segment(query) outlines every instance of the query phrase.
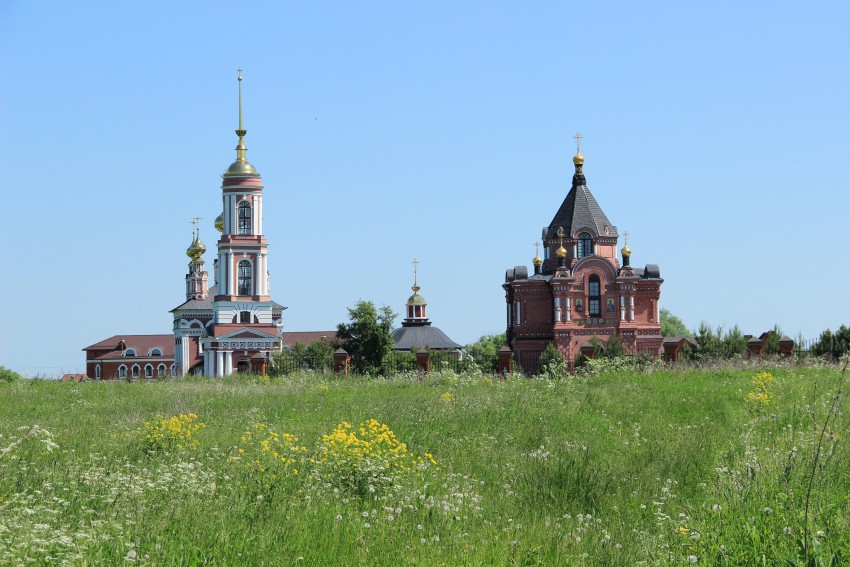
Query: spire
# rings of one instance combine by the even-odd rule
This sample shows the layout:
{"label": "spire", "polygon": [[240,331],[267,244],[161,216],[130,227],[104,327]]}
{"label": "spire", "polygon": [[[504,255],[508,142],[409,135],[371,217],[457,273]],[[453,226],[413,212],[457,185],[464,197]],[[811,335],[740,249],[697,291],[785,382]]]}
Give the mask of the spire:
{"label": "spire", "polygon": [[542,260],[539,255],[539,249],[540,243],[536,241],[534,244],[536,251],[535,256],[533,260],[534,270],[535,275],[539,274],[541,270]]}
{"label": "spire", "polygon": [[412,263],[414,267],[414,284],[411,289],[416,293],[421,289],[418,285],[417,280],[417,273],[418,263],[419,263],[417,259],[414,259]]}
{"label": "spire", "polygon": [[403,325],[408,326],[411,324],[429,324],[426,315],[426,308],[427,304],[425,298],[417,292],[421,289],[418,283],[417,275],[418,260],[414,259],[412,263],[414,267],[414,283],[411,288],[414,293],[408,299],[406,303],[406,310],[407,316]]}
{"label": "spire", "polygon": [[242,91],[241,87],[242,79],[242,70],[241,67],[237,69],[238,74],[237,78],[238,84],[238,129],[234,131],[238,137],[238,142],[236,148],[237,157],[235,162],[230,166],[223,176],[255,176],[259,175],[252,165],[248,162],[246,156],[247,148],[244,142],[244,137],[247,133],[243,125],[242,96]]}
{"label": "spire", "polygon": [[629,245],[628,247],[628,242],[629,232],[625,230],[624,235],[625,244],[621,251],[623,262],[623,267],[630,267],[630,259],[631,251]]}

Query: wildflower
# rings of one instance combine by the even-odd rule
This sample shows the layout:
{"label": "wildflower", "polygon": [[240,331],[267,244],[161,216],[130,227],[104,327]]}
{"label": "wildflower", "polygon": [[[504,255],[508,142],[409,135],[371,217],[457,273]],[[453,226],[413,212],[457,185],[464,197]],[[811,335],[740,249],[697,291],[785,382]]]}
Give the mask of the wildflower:
{"label": "wildflower", "polygon": [[712,509],[715,513],[717,513],[721,512],[722,508],[719,504],[715,504]]}
{"label": "wildflower", "polygon": [[816,536],[821,538],[825,537],[825,532],[821,530],[820,530],[816,532]]}
{"label": "wildflower", "polygon": [[764,510],[763,509],[765,515],[769,515],[772,514],[773,510],[769,507],[765,507]]}
{"label": "wildflower", "polygon": [[343,517],[341,514],[337,514],[335,518],[336,521],[341,521]]}
{"label": "wildflower", "polygon": [[368,529],[371,528],[371,524],[367,522],[365,523],[364,524],[364,528]]}
{"label": "wildflower", "polygon": [[696,564],[698,561],[698,559],[696,555],[692,555],[688,556],[688,562],[691,564]]}
{"label": "wildflower", "polygon": [[790,535],[792,534],[792,530],[790,526],[785,526],[783,529],[783,533],[786,535]]}

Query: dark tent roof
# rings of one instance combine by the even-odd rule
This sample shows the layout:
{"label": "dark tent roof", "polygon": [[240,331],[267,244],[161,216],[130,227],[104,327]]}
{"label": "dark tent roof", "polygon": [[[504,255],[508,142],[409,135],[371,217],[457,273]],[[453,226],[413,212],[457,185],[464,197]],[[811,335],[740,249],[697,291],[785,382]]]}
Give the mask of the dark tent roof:
{"label": "dark tent roof", "polygon": [[[566,237],[572,237],[573,232],[583,227],[589,227],[596,231],[596,235],[615,238],[618,236],[616,227],[612,225],[591,193],[585,185],[586,181],[579,164],[576,169],[571,189],[550,224],[546,233],[545,239],[554,239],[558,238],[557,232],[559,227],[563,227]],[[610,227],[607,235],[604,230],[605,226]]]}
{"label": "dark tent roof", "polygon": [[445,350],[452,349],[458,349],[462,346],[453,341],[442,331],[438,328],[428,325],[423,325],[419,326],[409,326],[396,329],[393,333],[394,344],[392,350],[409,350],[412,348],[425,348]]}

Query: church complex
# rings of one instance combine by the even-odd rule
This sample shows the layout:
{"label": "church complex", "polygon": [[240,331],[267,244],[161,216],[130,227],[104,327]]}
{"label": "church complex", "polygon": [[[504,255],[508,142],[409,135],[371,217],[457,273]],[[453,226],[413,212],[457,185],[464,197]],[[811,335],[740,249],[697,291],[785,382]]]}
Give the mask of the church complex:
{"label": "church complex", "polygon": [[[284,307],[271,299],[268,270],[268,243],[263,234],[263,186],[261,176],[246,157],[245,130],[242,123],[242,75],[238,74],[239,100],[236,159],[222,175],[222,211],[214,223],[220,235],[212,272],[212,287],[203,257],[206,247],[201,240],[196,218],[192,241],[186,253],[190,260],[185,278],[185,301],[173,309],[173,334],[154,335],[116,335],[85,348],[87,377],[95,379],[180,377],[192,374],[220,377],[240,372],[266,373],[275,353],[288,344],[281,334]],[[631,251],[626,243],[620,251],[622,263],[616,257],[619,234],[588,189],[583,171],[584,159],[577,134],[578,150],[573,160],[575,167],[571,189],[542,235],[544,258],[536,255],[531,276],[524,265],[507,270],[504,287],[507,304],[506,346],[525,373],[537,373],[541,354],[553,342],[571,369],[581,356],[588,356],[616,338],[627,353],[660,356],[663,348],[659,317],[660,286],[663,282],[657,264],[634,269],[630,263]],[[413,295],[407,300],[403,325],[394,332],[394,350],[428,349],[458,351],[462,347],[429,322],[414,270]],[[290,334],[295,336],[333,338],[335,331]]]}

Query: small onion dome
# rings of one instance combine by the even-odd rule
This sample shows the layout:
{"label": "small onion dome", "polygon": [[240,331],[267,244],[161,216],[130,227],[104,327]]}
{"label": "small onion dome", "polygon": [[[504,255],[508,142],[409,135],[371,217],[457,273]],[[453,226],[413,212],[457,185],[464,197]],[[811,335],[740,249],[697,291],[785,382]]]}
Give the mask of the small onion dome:
{"label": "small onion dome", "polygon": [[196,237],[186,252],[187,256],[194,260],[198,260],[206,251],[206,247],[198,237]]}
{"label": "small onion dome", "polygon": [[623,257],[630,257],[631,251],[628,245],[626,245],[621,249],[621,253]]}
{"label": "small onion dome", "polygon": [[414,289],[414,293],[407,301],[407,305],[411,306],[418,305],[427,305],[426,301],[424,297],[418,294],[418,287]]}
{"label": "small onion dome", "polygon": [[584,163],[584,157],[580,152],[576,152],[578,153],[573,157],[573,161],[575,165],[579,165]]}
{"label": "small onion dome", "polygon": [[556,252],[556,255],[560,258],[565,258],[567,253],[566,249],[561,245]]}
{"label": "small onion dome", "polygon": [[543,261],[542,260],[539,256],[539,254],[535,256],[533,260],[533,264],[535,267],[539,267],[541,266]]}
{"label": "small onion dome", "polygon": [[214,227],[218,232],[223,233],[224,225],[224,223],[223,212],[215,219],[214,223]]}

